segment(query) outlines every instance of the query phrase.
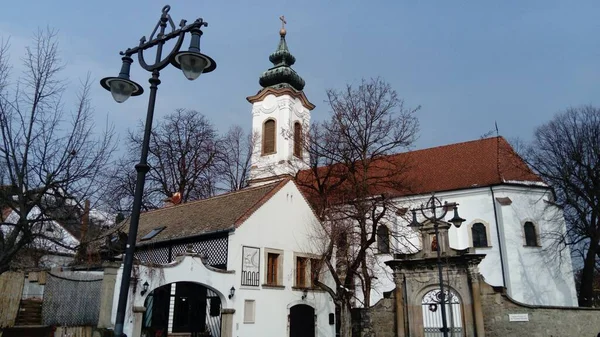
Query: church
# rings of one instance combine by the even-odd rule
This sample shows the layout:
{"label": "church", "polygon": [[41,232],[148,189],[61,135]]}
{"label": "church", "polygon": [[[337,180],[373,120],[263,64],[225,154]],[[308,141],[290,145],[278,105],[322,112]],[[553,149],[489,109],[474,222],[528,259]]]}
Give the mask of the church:
{"label": "church", "polygon": [[[250,187],[204,200],[169,206],[141,214],[137,240],[136,257],[139,263],[134,270],[124,331],[130,336],[162,336],[193,333],[197,336],[336,336],[336,308],[329,294],[312,284],[316,277],[331,286],[331,280],[320,261],[314,238],[319,221],[306,195],[293,178],[307,160],[300,143],[303,134],[310,126],[310,114],[315,107],[303,92],[305,81],[292,67],[296,61],[286,43],[286,29],[281,28],[278,48],[268,57],[273,66],[260,75],[258,93],[246,99],[251,103],[252,129],[259,137],[252,156]],[[459,204],[461,215],[467,220],[462,227],[448,230],[449,247],[457,250],[470,249],[485,256],[479,266],[479,272],[490,286],[505,288],[508,295],[520,302],[533,305],[576,306],[577,302],[570,255],[554,255],[548,233],[566,230],[561,209],[554,206],[552,189],[530,170],[501,136],[397,154],[391,158],[401,160],[409,156],[413,163],[409,176],[420,182],[417,189],[394,197],[400,208],[408,209],[424,203],[433,193],[441,200]],[[371,253],[375,263],[370,303],[375,304],[395,287],[391,270],[384,264],[404,252],[392,233],[406,228],[409,223],[404,213],[399,213],[377,229],[377,242]],[[113,323],[119,293],[116,287],[113,302]],[[418,247],[422,244],[417,237],[413,244]]]}

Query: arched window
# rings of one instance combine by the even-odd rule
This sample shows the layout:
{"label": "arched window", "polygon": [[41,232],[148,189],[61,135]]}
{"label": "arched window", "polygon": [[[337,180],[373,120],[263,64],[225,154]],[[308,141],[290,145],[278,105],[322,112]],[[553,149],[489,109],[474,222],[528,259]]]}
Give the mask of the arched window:
{"label": "arched window", "polygon": [[525,243],[526,246],[534,246],[532,247],[538,246],[538,243],[536,230],[535,225],[531,222],[527,221],[524,225]]}
{"label": "arched window", "polygon": [[263,126],[262,149],[262,155],[270,154],[275,152],[276,132],[276,124],[275,120],[270,119],[265,122]]}
{"label": "arched window", "polygon": [[488,243],[487,232],[486,228],[484,224],[479,222],[472,225],[471,230],[473,245],[473,247],[488,247]]}
{"label": "arched window", "polygon": [[302,126],[299,122],[295,122],[297,123],[294,123],[294,156],[299,157],[303,156],[302,155],[302,149],[303,145],[302,136]]}
{"label": "arched window", "polygon": [[389,229],[386,226],[382,225],[378,227],[377,231],[377,235],[378,249],[379,253],[389,253],[390,251],[389,233]]}

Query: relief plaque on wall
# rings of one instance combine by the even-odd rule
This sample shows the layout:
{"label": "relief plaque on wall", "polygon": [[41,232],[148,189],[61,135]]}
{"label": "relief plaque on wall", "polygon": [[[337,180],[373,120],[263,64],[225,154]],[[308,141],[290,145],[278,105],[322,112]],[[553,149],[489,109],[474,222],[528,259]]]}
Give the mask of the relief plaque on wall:
{"label": "relief plaque on wall", "polygon": [[242,274],[241,285],[246,286],[259,286],[260,280],[260,249],[255,247],[242,246]]}

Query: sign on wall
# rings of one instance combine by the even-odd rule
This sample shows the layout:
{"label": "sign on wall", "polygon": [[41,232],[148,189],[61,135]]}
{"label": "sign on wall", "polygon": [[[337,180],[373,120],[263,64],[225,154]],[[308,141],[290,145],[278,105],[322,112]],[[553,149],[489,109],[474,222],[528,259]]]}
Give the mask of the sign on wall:
{"label": "sign on wall", "polygon": [[524,313],[526,314],[509,314],[509,321],[512,322],[528,322],[529,320],[528,313]]}
{"label": "sign on wall", "polygon": [[259,286],[260,280],[260,248],[252,247],[242,246],[242,274],[241,285],[246,286]]}

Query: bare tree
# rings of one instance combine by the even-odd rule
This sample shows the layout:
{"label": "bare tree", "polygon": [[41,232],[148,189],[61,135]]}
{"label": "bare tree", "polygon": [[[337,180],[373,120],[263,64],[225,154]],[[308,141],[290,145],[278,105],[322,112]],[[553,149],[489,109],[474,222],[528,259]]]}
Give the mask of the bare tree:
{"label": "bare tree", "polygon": [[580,306],[591,306],[593,302],[594,288],[594,278],[600,259],[600,109],[590,106],[576,108],[570,108],[558,114],[549,122],[537,128],[532,143],[522,152],[530,166],[549,184],[554,188],[557,205],[563,208],[567,228],[566,233],[560,230],[550,234],[554,236],[555,244],[564,247],[568,247],[583,260],[580,289],[578,296]]}
{"label": "bare tree", "polygon": [[[175,193],[179,193],[182,202],[209,197],[215,194],[217,175],[216,167],[217,151],[217,133],[211,122],[202,114],[193,110],[178,109],[158,121],[151,134],[148,162],[151,168],[146,177],[146,185],[144,190],[143,209],[150,209],[159,207],[165,198],[169,198]],[[130,132],[128,141],[129,151],[121,160],[113,185],[114,193],[120,203],[118,210],[127,213],[133,199],[135,183],[135,172],[133,168],[141,148],[143,132],[143,124],[138,129]]]}
{"label": "bare tree", "polygon": [[62,97],[67,87],[64,81],[59,78],[63,65],[59,57],[57,35],[54,30],[38,30],[31,46],[26,48],[22,75],[15,80],[11,80],[8,43],[0,43],[0,166],[2,170],[2,182],[7,185],[0,194],[0,206],[16,215],[11,219],[2,219],[3,223],[0,229],[0,273],[9,269],[14,258],[25,248],[38,247],[38,243],[46,243],[72,250],[76,249],[56,235],[49,235],[44,227],[64,205],[63,201],[76,202],[94,197],[98,190],[99,179],[107,168],[114,147],[112,143],[112,129],[107,127],[101,135],[94,134],[93,111],[89,100],[90,84],[89,76],[82,84],[76,98],[74,109],[69,113],[65,107]]}
{"label": "bare tree", "polygon": [[218,159],[217,164],[220,177],[220,182],[224,185],[227,191],[232,191],[239,190],[248,186],[248,181],[250,168],[250,164],[255,140],[257,136],[253,134],[246,134],[240,126],[236,125],[231,127],[223,137],[219,143]]}
{"label": "bare tree", "polygon": [[[309,169],[299,172],[296,178],[297,183],[308,193],[322,223],[319,245],[322,249],[321,261],[333,279],[336,287],[331,287],[318,280],[314,280],[317,285],[329,293],[340,310],[341,336],[351,336],[351,324],[350,309],[356,300],[369,307],[373,276],[370,264],[378,228],[396,213],[398,206],[392,197],[409,189],[404,174],[409,163],[390,155],[409,148],[414,141],[418,130],[418,121],[415,114],[418,109],[407,109],[395,90],[380,78],[364,81],[356,87],[348,84],[343,91],[327,90],[327,96],[332,115],[328,121],[312,126],[306,137],[305,149],[309,155]],[[357,298],[355,289],[358,283],[361,288],[362,298]]]}

